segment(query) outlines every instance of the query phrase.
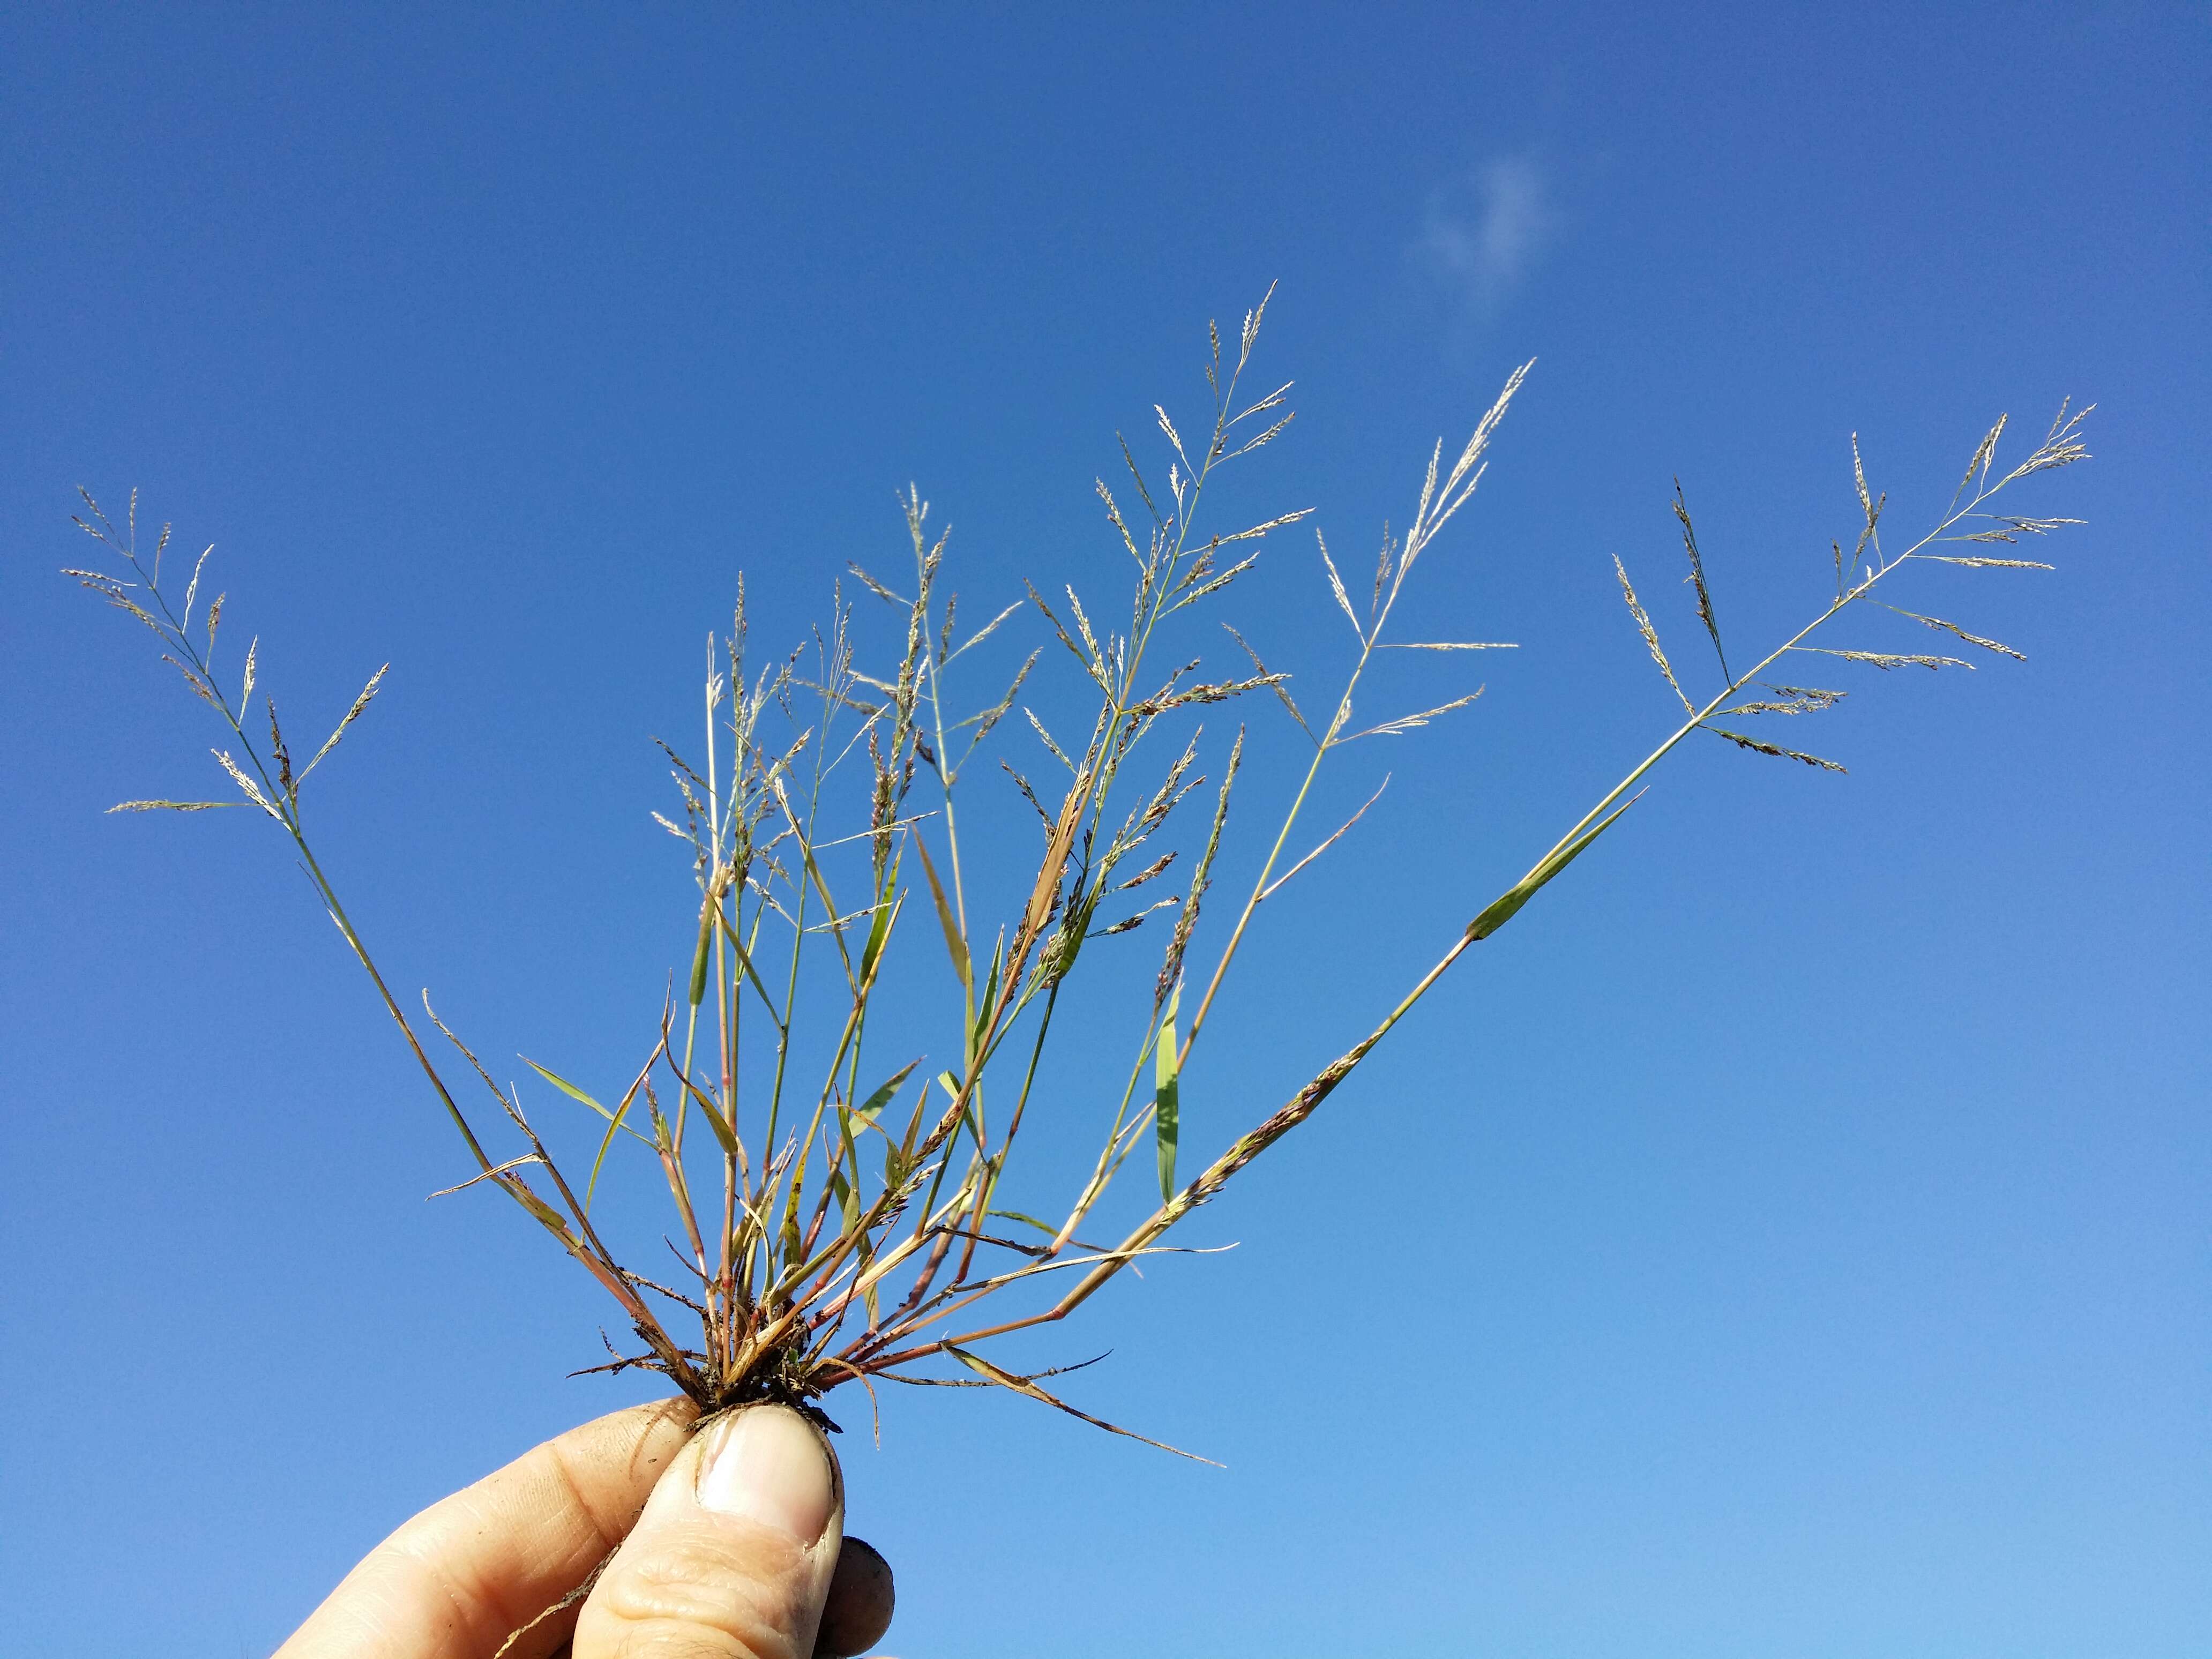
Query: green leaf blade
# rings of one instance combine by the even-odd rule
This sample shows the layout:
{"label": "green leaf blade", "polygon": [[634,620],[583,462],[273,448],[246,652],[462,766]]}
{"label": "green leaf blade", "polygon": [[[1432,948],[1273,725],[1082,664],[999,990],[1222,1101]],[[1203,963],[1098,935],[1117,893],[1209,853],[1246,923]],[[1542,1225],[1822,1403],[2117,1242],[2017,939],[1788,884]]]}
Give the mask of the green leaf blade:
{"label": "green leaf blade", "polygon": [[1489,937],[1514,916],[1544,886],[1564,870],[1635,803],[1633,797],[1583,834],[1551,854],[1516,884],[1495,901],[1468,925],[1468,937],[1475,942]]}
{"label": "green leaf blade", "polygon": [[1179,1007],[1181,984],[1179,980],[1164,1010],[1156,1044],[1155,1132],[1158,1171],[1163,1202],[1173,1197],[1179,1134],[1180,1053],[1176,1028]]}
{"label": "green leaf blade", "polygon": [[963,988],[971,987],[972,975],[969,950],[921,836],[916,833],[913,842],[920,855],[945,937],[948,952]]}

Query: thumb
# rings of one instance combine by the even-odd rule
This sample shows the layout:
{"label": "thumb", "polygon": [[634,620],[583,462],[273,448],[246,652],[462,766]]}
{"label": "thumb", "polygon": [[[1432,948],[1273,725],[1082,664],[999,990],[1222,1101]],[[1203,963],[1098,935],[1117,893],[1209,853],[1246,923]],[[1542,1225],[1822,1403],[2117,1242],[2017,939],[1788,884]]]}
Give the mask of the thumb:
{"label": "thumb", "polygon": [[840,1548],[843,1513],[842,1479],[825,1439],[815,1426],[787,1407],[763,1404],[734,1410],[696,1436],[658,1481],[635,1527],[606,1567],[582,1609],[573,1641],[573,1659],[809,1659]]}

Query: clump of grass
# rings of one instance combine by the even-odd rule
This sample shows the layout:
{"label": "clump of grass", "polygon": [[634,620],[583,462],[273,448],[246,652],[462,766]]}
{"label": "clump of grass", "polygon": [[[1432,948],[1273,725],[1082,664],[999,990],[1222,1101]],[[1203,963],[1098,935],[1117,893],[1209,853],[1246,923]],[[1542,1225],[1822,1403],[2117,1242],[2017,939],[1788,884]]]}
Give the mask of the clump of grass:
{"label": "clump of grass", "polygon": [[[69,572],[159,636],[165,657],[230,732],[214,756],[241,799],[126,801],[116,811],[247,806],[283,831],[465,1144],[479,1182],[501,1190],[615,1298],[635,1339],[598,1370],[660,1371],[709,1414],[760,1400],[784,1401],[823,1420],[820,1399],[849,1382],[1008,1389],[1121,1434],[995,1356],[1005,1337],[1066,1319],[1318,1108],[1468,949],[1506,924],[1628,810],[1647,774],[1694,733],[1832,772],[1838,763],[1755,732],[1835,707],[1843,690],[1798,684],[1799,665],[1970,667],[1966,659],[1832,643],[1831,623],[1881,607],[1978,652],[2021,653],[1887,597],[1904,566],[2049,569],[1987,550],[2078,521],[1996,514],[1990,502],[2027,478],[2082,459],[2081,412],[2065,409],[2026,459],[1998,470],[1999,419],[1929,531],[1892,552],[1854,441],[1855,547],[1832,546],[1835,589],[1800,629],[1738,669],[1725,647],[1693,523],[1678,483],[1674,500],[1699,622],[1716,654],[1717,690],[1692,693],[1619,559],[1614,564],[1629,614],[1683,713],[1662,741],[1455,934],[1436,963],[1356,1042],[1191,1175],[1183,1166],[1182,1081],[1260,909],[1352,830],[1368,807],[1315,839],[1304,812],[1322,766],[1353,742],[1409,732],[1474,702],[1480,689],[1361,727],[1352,708],[1376,652],[1504,649],[1492,641],[1396,638],[1400,602],[1425,556],[1474,493],[1528,365],[1516,370],[1449,462],[1440,441],[1427,461],[1413,514],[1355,592],[1317,533],[1318,571],[1358,647],[1340,688],[1306,708],[1230,621],[1220,624],[1251,672],[1206,680],[1190,632],[1304,508],[1217,533],[1200,525],[1218,473],[1267,446],[1291,423],[1287,384],[1255,398],[1243,390],[1267,306],[1263,299],[1229,347],[1210,329],[1210,411],[1194,444],[1157,408],[1164,467],[1150,481],[1123,442],[1124,484],[1097,489],[1129,587],[1113,623],[1098,622],[1074,589],[1017,600],[963,635],[927,504],[909,489],[903,504],[911,565],[890,580],[853,567],[860,594],[895,611],[903,646],[864,667],[844,593],[804,651],[762,663],[750,653],[742,588],[728,635],[710,642],[702,749],[669,756],[681,815],[655,817],[685,847],[700,894],[689,956],[625,1087],[598,1094],[532,1060],[535,1076],[596,1117],[598,1144],[587,1166],[558,1164],[511,1085],[504,1089],[423,1000],[422,1015],[459,1055],[453,1075],[491,1097],[520,1150],[495,1158],[375,962],[310,845],[301,791],[377,695],[380,668],[305,766],[296,766],[248,644],[234,699],[214,667],[223,596],[199,608],[208,553],[198,556],[179,601],[161,574],[169,528],[141,556],[136,500],[119,530],[88,495],[81,526],[103,547],[112,568]],[[1144,926],[1163,939],[1119,1093],[1096,1105],[1094,1153],[1071,1201],[1047,1219],[1013,1206],[1015,1163],[1058,1013],[1116,970],[1091,944]],[[1257,696],[1296,725],[1311,755],[1258,864],[1229,880],[1220,855],[1245,754],[1241,726],[1208,778],[1193,710]],[[969,787],[1001,727],[1029,730],[1054,773],[1044,787],[1000,760],[1039,833],[1035,869],[1005,915],[988,913],[963,850],[963,825],[991,805]],[[592,1218],[598,1187],[618,1145],[641,1150],[673,1200],[672,1268],[649,1276],[611,1251]],[[951,1053],[879,1060],[870,1036],[893,951],[941,952],[951,969]],[[1042,658],[1065,654],[1091,707],[1088,725],[1052,732],[1021,698]],[[969,653],[1029,608],[1042,637],[1005,686],[968,690]],[[1109,1193],[1137,1156],[1158,1192],[1115,1243],[1088,1242]],[[1054,1102],[1063,1125],[1088,1101]]]}

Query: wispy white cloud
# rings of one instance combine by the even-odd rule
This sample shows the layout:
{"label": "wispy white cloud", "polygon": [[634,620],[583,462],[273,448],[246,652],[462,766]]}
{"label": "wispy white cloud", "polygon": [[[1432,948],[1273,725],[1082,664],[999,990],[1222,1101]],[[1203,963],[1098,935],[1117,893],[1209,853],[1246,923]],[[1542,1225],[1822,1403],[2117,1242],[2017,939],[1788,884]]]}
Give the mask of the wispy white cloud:
{"label": "wispy white cloud", "polygon": [[1517,156],[1493,159],[1431,198],[1419,251],[1437,277],[1457,291],[1471,311],[1486,318],[1500,307],[1539,258],[1558,226],[1544,170],[1531,157]]}

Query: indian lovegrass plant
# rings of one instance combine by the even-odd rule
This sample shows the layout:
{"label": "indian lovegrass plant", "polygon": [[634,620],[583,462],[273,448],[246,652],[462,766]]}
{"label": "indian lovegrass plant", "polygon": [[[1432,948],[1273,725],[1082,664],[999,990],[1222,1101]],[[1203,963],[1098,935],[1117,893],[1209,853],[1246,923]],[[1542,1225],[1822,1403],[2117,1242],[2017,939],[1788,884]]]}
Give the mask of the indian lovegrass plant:
{"label": "indian lovegrass plant", "polygon": [[[846,1384],[1001,1387],[1111,1430],[1007,1360],[1003,1339],[1071,1316],[1321,1106],[1469,949],[1505,925],[1630,808],[1649,773],[1696,734],[1833,772],[1839,764],[1764,733],[1837,705],[1842,671],[1970,667],[1955,652],[2021,653],[1890,598],[1907,573],[2051,568],[1997,550],[2079,521],[1996,510],[2024,480],[2083,459],[2081,412],[2064,408],[2025,459],[1999,465],[2004,418],[1988,429],[1933,526],[1895,551],[1852,439],[1858,519],[1807,623],[1761,653],[1728,653],[1680,484],[1673,503],[1712,672],[1679,671],[1620,561],[1613,564],[1630,617],[1682,712],[1648,754],[1450,938],[1437,961],[1347,1048],[1193,1171],[1182,1145],[1182,1081],[1262,905],[1310,872],[1368,809],[1317,836],[1304,817],[1322,769],[1359,739],[1402,735],[1473,702],[1479,691],[1362,727],[1352,712],[1377,652],[1481,652],[1491,641],[1399,638],[1401,599],[1478,484],[1528,366],[1517,368],[1449,462],[1440,441],[1427,461],[1413,513],[1354,586],[1316,533],[1317,571],[1358,647],[1343,683],[1305,703],[1218,610],[1267,542],[1311,516],[1307,508],[1216,531],[1208,516],[1218,473],[1267,447],[1291,423],[1287,385],[1255,397],[1244,388],[1267,301],[1228,345],[1210,329],[1210,410],[1190,438],[1156,409],[1164,454],[1149,475],[1123,442],[1121,484],[1097,483],[1107,538],[1129,586],[1117,611],[1035,590],[963,635],[926,501],[903,497],[909,563],[883,579],[860,568],[803,651],[762,661],[749,643],[742,583],[728,634],[710,641],[699,747],[668,752],[677,794],[661,824],[684,846],[699,896],[667,997],[633,1073],[597,1091],[546,1066],[525,1062],[595,1127],[589,1157],[558,1163],[512,1084],[503,1087],[422,999],[420,1018],[392,989],[313,848],[302,789],[378,694],[380,668],[311,757],[297,764],[248,644],[239,668],[216,672],[222,594],[204,599],[205,551],[179,592],[162,568],[170,529],[140,551],[136,495],[120,527],[83,497],[102,568],[68,572],[157,635],[166,659],[228,730],[215,755],[238,799],[126,801],[114,811],[251,809],[282,832],[462,1139],[479,1183],[503,1192],[618,1304],[629,1336],[599,1370],[658,1370],[711,1416],[757,1401],[781,1401],[827,1424],[821,1401]],[[1224,867],[1224,825],[1246,799],[1244,729],[1211,749],[1193,710],[1257,698],[1293,725],[1310,754],[1255,868]],[[1145,925],[1162,943],[1143,980],[1117,1092],[1052,1079],[1042,1070],[1058,1015],[1100,994],[1127,962],[1091,944]],[[593,1218],[599,1188],[617,1155],[644,1159],[673,1204],[667,1255],[618,1257]],[[974,858],[979,816],[1007,810],[1036,819],[1036,866],[1003,914],[990,909]],[[1091,1136],[1073,1197],[1047,1210],[1012,1155],[1033,1122]],[[1029,611],[1041,639],[1003,689],[970,690],[969,652]],[[1087,724],[1051,732],[1022,696],[1044,662],[1068,676],[1091,706]],[[872,1029],[908,1030],[931,985],[948,987],[943,1053],[884,1054]],[[1877,651],[1845,629],[1880,609],[1942,635],[1940,653]],[[879,661],[856,643],[855,603],[890,606],[902,645]],[[951,976],[886,978],[895,952],[943,952]],[[1003,730],[1035,738],[1043,782],[995,753]],[[496,1151],[462,1101],[480,1088],[509,1138]],[[1199,640],[1224,639],[1235,673],[1203,678]],[[1097,1242],[1110,1191],[1124,1194],[1119,1242]]]}

